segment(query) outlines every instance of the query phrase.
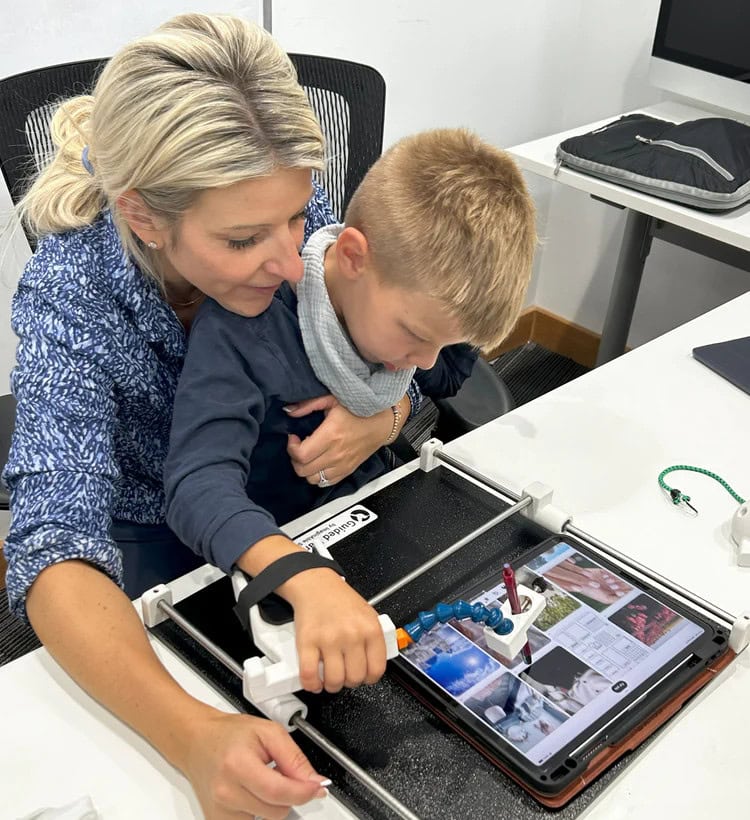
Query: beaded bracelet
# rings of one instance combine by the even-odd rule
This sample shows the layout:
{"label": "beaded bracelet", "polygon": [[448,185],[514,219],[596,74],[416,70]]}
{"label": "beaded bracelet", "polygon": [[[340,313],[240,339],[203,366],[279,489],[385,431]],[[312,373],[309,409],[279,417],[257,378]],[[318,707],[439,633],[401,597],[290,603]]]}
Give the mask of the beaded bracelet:
{"label": "beaded bracelet", "polygon": [[393,424],[389,435],[385,442],[386,446],[392,443],[396,438],[400,430],[400,425],[403,417],[403,413],[397,403],[390,408],[394,415]]}

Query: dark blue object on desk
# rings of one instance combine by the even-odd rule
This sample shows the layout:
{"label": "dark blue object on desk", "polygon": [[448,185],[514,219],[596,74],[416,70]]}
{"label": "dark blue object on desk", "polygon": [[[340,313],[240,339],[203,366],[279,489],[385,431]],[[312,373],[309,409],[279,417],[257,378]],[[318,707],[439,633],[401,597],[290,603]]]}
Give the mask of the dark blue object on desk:
{"label": "dark blue object on desk", "polygon": [[693,357],[750,395],[750,336],[741,338],[697,347],[693,349]]}

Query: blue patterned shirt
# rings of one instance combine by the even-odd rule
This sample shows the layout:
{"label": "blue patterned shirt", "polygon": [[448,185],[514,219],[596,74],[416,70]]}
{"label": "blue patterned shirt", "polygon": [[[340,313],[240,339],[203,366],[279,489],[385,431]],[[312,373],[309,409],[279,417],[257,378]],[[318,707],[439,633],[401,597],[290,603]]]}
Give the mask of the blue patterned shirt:
{"label": "blue patterned shirt", "polygon": [[[67,559],[82,559],[100,568],[120,584],[122,573],[121,552],[109,536],[112,518],[150,524],[164,522],[163,464],[167,451],[174,395],[186,348],[185,331],[152,279],[142,273],[125,255],[110,214],[105,213],[89,227],[45,237],[27,265],[12,303],[11,325],[19,340],[11,385],[18,402],[16,428],[3,478],[11,491],[12,525],[5,546],[8,569],[6,581],[11,609],[24,618],[26,593],[40,572],[48,566]],[[305,239],[322,225],[336,221],[324,192],[317,185],[306,214]]]}

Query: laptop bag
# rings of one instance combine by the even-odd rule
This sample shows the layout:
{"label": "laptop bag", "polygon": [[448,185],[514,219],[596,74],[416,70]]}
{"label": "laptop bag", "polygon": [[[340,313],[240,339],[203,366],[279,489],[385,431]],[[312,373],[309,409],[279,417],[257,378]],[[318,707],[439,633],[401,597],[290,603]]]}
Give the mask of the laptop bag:
{"label": "laptop bag", "polygon": [[718,211],[733,209],[750,200],[750,126],[728,118],[711,117],[688,121],[679,124],[638,113],[627,115],[587,133],[566,139],[557,148],[557,173],[561,165],[623,186],[699,209]]}

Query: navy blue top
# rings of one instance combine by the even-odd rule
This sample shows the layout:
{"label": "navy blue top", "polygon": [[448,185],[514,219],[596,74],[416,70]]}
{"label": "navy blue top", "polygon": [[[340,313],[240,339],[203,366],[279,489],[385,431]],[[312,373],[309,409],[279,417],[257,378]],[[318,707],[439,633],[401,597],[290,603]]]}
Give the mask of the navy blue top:
{"label": "navy blue top", "polygon": [[474,364],[479,354],[478,349],[467,344],[456,344],[442,349],[435,365],[429,370],[416,369],[414,379],[423,395],[435,398],[446,398],[455,395],[472,372]]}
{"label": "navy blue top", "polygon": [[297,299],[287,282],[283,283],[268,309],[252,319],[228,311],[212,300],[205,300],[191,328],[190,344],[176,395],[169,454],[164,466],[168,524],[182,541],[225,571],[230,571],[238,557],[262,537],[282,533],[278,526],[333,498],[348,494],[390,469],[391,460],[383,448],[366,460],[346,479],[328,488],[320,488],[297,476],[287,453],[287,434],[294,433],[303,439],[312,434],[324,418],[320,411],[295,420],[282,411],[283,406],[330,393],[317,379],[305,353],[297,318]]}
{"label": "navy blue top", "polygon": [[[180,539],[210,562],[228,572],[242,553],[263,537],[281,533],[280,525],[330,500],[350,493],[392,468],[392,456],[382,447],[344,480],[328,488],[320,488],[295,474],[287,453],[287,435],[293,433],[304,439],[318,427],[324,416],[320,412],[294,420],[282,410],[285,405],[329,394],[328,389],[317,379],[305,351],[297,317],[297,296],[285,281],[267,310],[251,319],[231,312],[212,300],[205,300],[192,326],[188,352],[176,394],[169,453],[165,465],[167,522]],[[418,375],[430,396],[454,395],[472,368],[477,353],[465,344],[446,348],[433,369]]]}

